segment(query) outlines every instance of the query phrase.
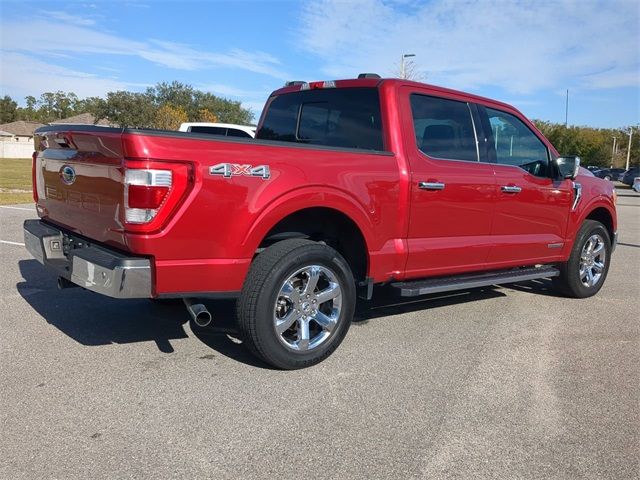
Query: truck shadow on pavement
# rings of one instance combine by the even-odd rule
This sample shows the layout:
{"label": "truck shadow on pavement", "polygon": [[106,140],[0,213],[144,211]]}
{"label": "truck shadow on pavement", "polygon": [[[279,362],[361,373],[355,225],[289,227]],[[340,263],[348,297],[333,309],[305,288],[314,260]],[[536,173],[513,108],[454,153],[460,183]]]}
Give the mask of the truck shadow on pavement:
{"label": "truck shadow on pavement", "polygon": [[372,301],[359,300],[358,305],[353,323],[357,325],[363,325],[376,318],[444,307],[505,296],[493,286],[457,291],[418,297],[401,297],[389,287],[377,287]]}
{"label": "truck shadow on pavement", "polygon": [[147,300],[115,300],[78,288],[59,290],[56,283],[57,278],[35,260],[24,260],[19,262],[20,272],[25,281],[16,285],[18,292],[47,322],[81,344],[91,346],[149,341],[154,341],[160,351],[168,353],[174,352],[169,340],[189,337],[182,326],[188,319],[188,313],[183,309],[168,309]]}
{"label": "truck shadow on pavement", "polygon": [[[213,350],[233,360],[259,368],[272,368],[250,354],[242,344],[235,326],[235,302],[231,300],[205,301],[213,316],[213,324],[202,329],[191,322],[189,315],[181,301],[154,302],[149,300],[115,300],[78,288],[58,290],[55,276],[50,273],[35,260],[23,260],[18,263],[24,281],[16,285],[18,292],[46,322],[82,345],[97,346],[154,341],[160,352],[167,353],[175,352],[170,340],[184,339],[190,337],[189,330],[199,340]],[[374,319],[422,310],[432,309],[506,296],[504,292],[493,287],[486,287],[415,298],[401,298],[389,287],[378,287],[374,301],[359,301],[353,325],[362,326]],[[550,281],[531,281],[510,285],[506,288],[550,296]],[[190,322],[190,328],[184,327]]]}
{"label": "truck shadow on pavement", "polygon": [[268,366],[251,355],[237,339],[233,337],[235,309],[233,301],[221,301],[209,305],[214,316],[214,327],[201,328],[192,323],[190,329],[186,324],[190,322],[190,316],[181,300],[156,302],[144,299],[136,300],[115,300],[80,288],[58,289],[56,277],[35,260],[20,260],[19,265],[20,273],[24,280],[16,285],[17,291],[46,322],[77,342],[87,346],[99,346],[153,341],[162,353],[172,353],[176,350],[170,341],[194,336],[219,353],[240,362],[259,367],[268,368]]}

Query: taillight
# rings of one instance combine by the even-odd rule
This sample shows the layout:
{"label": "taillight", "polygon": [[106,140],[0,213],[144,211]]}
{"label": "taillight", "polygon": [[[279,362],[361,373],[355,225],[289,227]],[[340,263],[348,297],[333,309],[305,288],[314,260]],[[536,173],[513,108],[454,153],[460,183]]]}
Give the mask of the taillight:
{"label": "taillight", "polygon": [[33,198],[35,203],[38,203],[37,180],[36,175],[36,167],[38,151],[34,151],[32,155],[32,192]]}
{"label": "taillight", "polygon": [[172,183],[172,172],[168,170],[142,169],[133,169],[125,171],[125,219],[126,223],[143,224],[150,222],[155,217],[171,189]]}
{"label": "taillight", "polygon": [[148,232],[161,228],[173,211],[179,206],[186,195],[191,181],[191,169],[190,164],[166,162],[147,162],[128,160],[125,165],[124,180],[124,209],[123,219],[129,231]]}

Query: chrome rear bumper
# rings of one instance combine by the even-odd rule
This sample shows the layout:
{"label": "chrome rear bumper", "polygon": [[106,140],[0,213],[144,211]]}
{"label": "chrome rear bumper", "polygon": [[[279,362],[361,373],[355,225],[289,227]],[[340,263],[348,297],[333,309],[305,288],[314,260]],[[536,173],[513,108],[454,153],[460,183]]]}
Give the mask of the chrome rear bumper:
{"label": "chrome rear bumper", "polygon": [[128,256],[116,251],[82,240],[39,220],[25,220],[23,229],[26,249],[41,263],[54,271],[60,276],[85,289],[114,298],[150,298],[152,294],[151,260],[143,257]]}

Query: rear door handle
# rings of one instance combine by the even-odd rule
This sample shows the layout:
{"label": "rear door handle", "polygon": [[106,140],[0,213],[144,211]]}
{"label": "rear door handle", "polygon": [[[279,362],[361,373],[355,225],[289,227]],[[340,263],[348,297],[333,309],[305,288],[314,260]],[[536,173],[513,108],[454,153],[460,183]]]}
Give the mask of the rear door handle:
{"label": "rear door handle", "polygon": [[507,193],[520,193],[522,190],[522,188],[518,186],[512,185],[501,186],[501,191]]}
{"label": "rear door handle", "polygon": [[426,190],[444,190],[445,186],[445,184],[440,182],[424,182],[422,181],[418,183],[418,187],[421,189]]}

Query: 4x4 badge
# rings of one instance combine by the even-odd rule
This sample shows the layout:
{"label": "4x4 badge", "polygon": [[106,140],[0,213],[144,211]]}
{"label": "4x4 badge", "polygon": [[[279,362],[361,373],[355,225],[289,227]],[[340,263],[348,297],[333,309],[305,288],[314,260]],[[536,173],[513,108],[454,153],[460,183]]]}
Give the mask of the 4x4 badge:
{"label": "4x4 badge", "polygon": [[210,167],[209,172],[212,175],[221,175],[224,177],[229,178],[233,176],[248,176],[259,177],[265,180],[270,179],[270,170],[268,165],[260,165],[256,166],[239,164],[221,163]]}

